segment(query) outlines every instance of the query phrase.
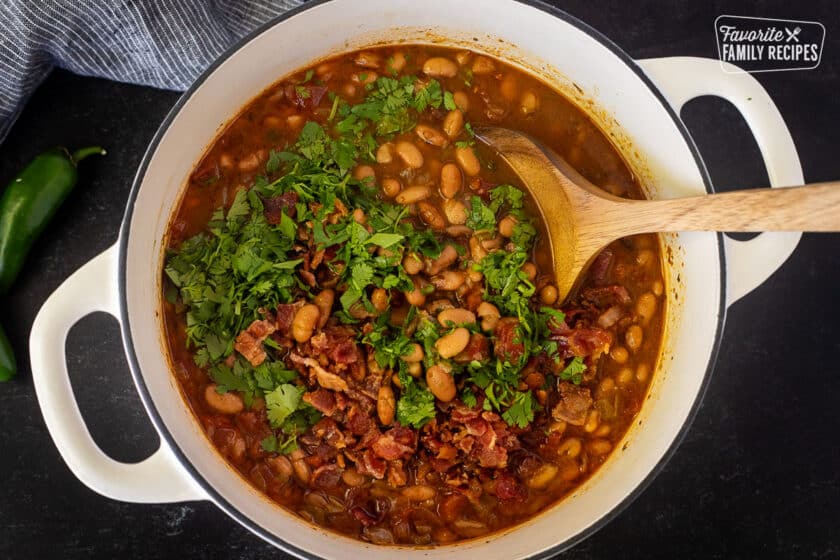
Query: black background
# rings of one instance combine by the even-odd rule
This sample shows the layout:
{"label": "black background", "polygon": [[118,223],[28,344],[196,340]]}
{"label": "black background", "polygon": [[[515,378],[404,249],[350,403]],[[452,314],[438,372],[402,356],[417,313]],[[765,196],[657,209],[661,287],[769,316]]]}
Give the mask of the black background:
{"label": "black background", "polygon": [[[633,504],[593,536],[564,554],[564,558],[840,558],[840,340],[840,306],[837,295],[840,278],[840,235],[806,234],[792,258],[767,282],[730,309],[717,365],[702,407],[686,437],[664,470]],[[0,558],[225,557],[246,558],[283,556],[208,503],[141,505],[119,503],[97,495],[78,482],[61,459],[44,426],[32,386],[27,343],[31,323],[44,300],[70,273],[115,242],[131,183],[148,142],[179,94],[55,72],[38,89],[0,150],[0,182],[5,183],[39,151],[60,144],[76,147],[100,142],[109,149],[108,157],[84,162],[79,186],[36,246],[15,288],[0,304],[0,316],[22,365],[18,377],[0,388]],[[840,5],[834,1],[793,4],[784,0],[748,2],[641,2],[579,0],[553,3],[602,31],[635,58],[681,55],[716,57],[713,19],[721,14],[816,20],[826,25],[826,38],[822,61],[816,70],[755,75],[779,106],[798,148],[807,182],[840,179],[840,79]],[[130,380],[115,319],[98,313],[83,320],[70,333],[66,351],[75,393],[95,440],[115,459],[140,461],[158,447],[158,440]],[[733,106],[717,98],[693,100],[682,113],[703,155],[717,188],[762,186],[768,181],[755,143]]]}

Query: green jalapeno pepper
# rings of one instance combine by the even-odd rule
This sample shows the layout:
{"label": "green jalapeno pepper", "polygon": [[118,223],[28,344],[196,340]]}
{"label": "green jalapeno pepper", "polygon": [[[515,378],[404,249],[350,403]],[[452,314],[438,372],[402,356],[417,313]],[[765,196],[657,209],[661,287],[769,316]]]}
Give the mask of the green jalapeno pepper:
{"label": "green jalapeno pepper", "polygon": [[[91,155],[105,153],[103,149],[96,147],[87,147],[70,154],[65,148],[51,149],[39,155],[8,185],[0,199],[0,295],[7,293],[19,273],[32,245],[76,184],[78,162]],[[0,381],[5,381],[15,374],[15,359],[5,334],[0,330]]]}

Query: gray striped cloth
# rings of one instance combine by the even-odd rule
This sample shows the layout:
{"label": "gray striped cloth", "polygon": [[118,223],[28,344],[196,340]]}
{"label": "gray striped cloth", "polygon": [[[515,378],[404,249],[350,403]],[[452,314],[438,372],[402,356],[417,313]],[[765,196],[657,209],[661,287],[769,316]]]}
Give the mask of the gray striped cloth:
{"label": "gray striped cloth", "polygon": [[185,90],[202,71],[230,45],[256,27],[305,0],[0,0],[0,23],[4,27],[0,39],[0,143],[4,139],[26,100],[55,66],[80,74],[174,90]]}

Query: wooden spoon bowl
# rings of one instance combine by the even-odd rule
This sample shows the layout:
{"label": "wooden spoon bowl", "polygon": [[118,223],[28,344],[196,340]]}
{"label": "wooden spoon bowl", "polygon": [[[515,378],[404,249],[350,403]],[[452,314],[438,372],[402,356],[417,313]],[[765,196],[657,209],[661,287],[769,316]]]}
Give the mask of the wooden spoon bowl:
{"label": "wooden spoon bowl", "polygon": [[768,189],[753,189],[667,200],[628,200],[609,194],[588,181],[558,155],[527,135],[504,128],[483,127],[474,129],[476,137],[495,151],[511,168],[532,196],[546,226],[559,297],[563,301],[573,292],[588,265],[607,244],[622,237],[643,233],[690,231],[840,231],[840,182],[817,183],[805,186]]}

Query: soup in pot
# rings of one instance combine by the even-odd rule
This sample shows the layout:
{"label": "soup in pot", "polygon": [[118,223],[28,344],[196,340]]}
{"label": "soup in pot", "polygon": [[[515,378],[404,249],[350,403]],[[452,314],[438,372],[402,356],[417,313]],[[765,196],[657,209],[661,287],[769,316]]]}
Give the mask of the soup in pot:
{"label": "soup in pot", "polygon": [[399,45],[343,54],[286,77],[256,98],[220,133],[192,174],[169,226],[162,295],[166,335],[173,369],[187,402],[215,448],[247,481],[282,506],[317,525],[377,544],[438,545],[481,536],[522,522],[565,497],[608,460],[642,406],[660,352],[665,304],[660,243],[655,235],[643,235],[614,242],[597,257],[578,290],[565,302],[559,301],[537,211],[510,169],[473,138],[473,126],[502,126],[526,132],[552,148],[592,182],[623,198],[642,198],[638,182],[610,141],[577,106],[540,80],[498,60],[480,54],[432,46]]}

